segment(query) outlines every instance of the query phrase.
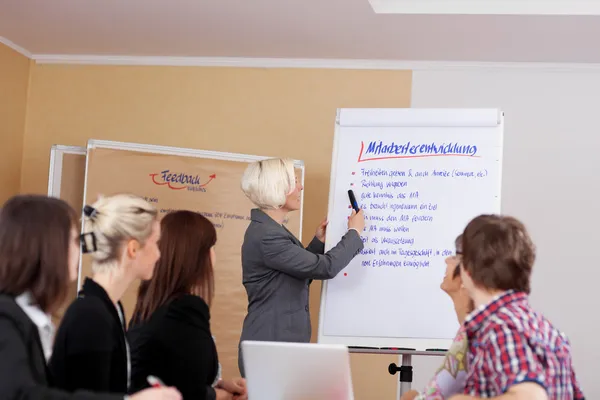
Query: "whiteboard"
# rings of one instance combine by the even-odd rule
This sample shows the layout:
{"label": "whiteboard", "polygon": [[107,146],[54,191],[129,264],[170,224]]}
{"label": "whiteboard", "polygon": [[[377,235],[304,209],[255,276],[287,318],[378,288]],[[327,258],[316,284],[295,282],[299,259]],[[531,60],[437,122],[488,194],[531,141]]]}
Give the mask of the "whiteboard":
{"label": "whiteboard", "polygon": [[[50,158],[48,188],[48,196],[66,199],[61,196],[61,191],[63,180],[63,165],[65,156],[73,155],[74,156],[85,157],[86,153],[86,148],[84,147],[59,145],[54,145],[51,147]],[[83,204],[77,204],[75,208],[77,209]],[[71,186],[71,181],[67,183]],[[81,192],[83,192],[83,188],[81,188]]]}
{"label": "whiteboard", "polygon": [[500,213],[503,130],[503,113],[495,109],[340,109],[336,119],[331,172],[326,250],[335,246],[347,229],[347,217],[350,212],[347,190],[352,189],[366,217],[366,227],[362,237],[366,248],[334,279],[324,282],[322,290],[318,340],[322,343],[339,343],[351,346],[411,348],[421,351],[436,348],[448,348],[459,327],[451,300],[439,287],[446,269],[445,258],[454,253],[454,240],[473,217],[483,213]]}
{"label": "whiteboard", "polygon": [[[50,153],[50,159],[48,185],[48,196],[62,199],[80,214],[83,207],[83,194],[86,154],[86,147],[58,145],[52,145]],[[53,317],[53,322],[58,326],[66,310],[73,300],[77,297],[78,289],[77,281],[69,284],[68,295]]]}

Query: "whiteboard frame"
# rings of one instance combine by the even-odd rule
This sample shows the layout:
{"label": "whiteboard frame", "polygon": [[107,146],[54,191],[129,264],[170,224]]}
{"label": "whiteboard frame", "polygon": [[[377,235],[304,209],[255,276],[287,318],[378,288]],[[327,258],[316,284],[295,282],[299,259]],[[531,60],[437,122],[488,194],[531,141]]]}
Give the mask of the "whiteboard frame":
{"label": "whiteboard frame", "polygon": [[[84,205],[87,204],[87,195],[89,164],[89,151],[95,149],[107,149],[127,151],[134,151],[142,153],[147,153],[201,158],[228,161],[233,161],[249,163],[275,157],[251,155],[246,154],[203,150],[156,145],[125,142],[89,139],[87,145],[83,200],[84,198]],[[304,191],[301,191],[301,198],[299,239],[302,240],[303,221],[304,209]],[[294,167],[301,169],[301,183],[304,187],[305,173],[305,165],[303,160],[293,160]],[[81,289],[82,258],[80,256],[78,271],[78,288]],[[81,228],[83,233],[84,223],[82,218]]]}
{"label": "whiteboard frame", "polygon": [[[500,140],[500,164],[499,177],[497,191],[499,195],[496,201],[497,212],[501,213],[502,160],[503,162],[504,130],[504,112],[498,109],[482,108],[446,108],[442,109],[428,108],[388,108],[384,109],[364,108],[338,108],[335,122],[330,181],[330,192],[328,206],[328,218],[329,220],[333,209],[334,198],[331,194],[331,188],[335,187],[337,173],[338,149],[340,130],[342,126],[375,127],[411,126],[418,127],[446,126],[485,127],[494,127],[499,130]],[[328,280],[322,281],[320,304],[317,342],[325,344],[343,344],[350,347],[366,348],[364,352],[371,352],[377,349],[393,348],[398,349],[413,349],[419,352],[423,352],[432,349],[449,349],[454,338],[444,339],[416,338],[352,336],[340,336],[324,335],[324,328]],[[492,123],[473,124],[457,118],[453,113],[478,113],[482,120],[488,120]],[[446,123],[427,123],[423,116],[433,111]],[[399,124],[399,117],[408,115],[413,114],[407,123]],[[373,123],[373,113],[377,113],[380,118],[378,122]],[[336,244],[326,241],[326,251]],[[354,117],[348,118],[347,112],[354,112]],[[441,354],[438,350],[435,354]]]}
{"label": "whiteboard frame", "polygon": [[87,152],[85,147],[60,145],[52,145],[50,152],[49,176],[48,181],[48,196],[53,197],[60,198],[62,178],[63,154],[73,154],[86,156]]}

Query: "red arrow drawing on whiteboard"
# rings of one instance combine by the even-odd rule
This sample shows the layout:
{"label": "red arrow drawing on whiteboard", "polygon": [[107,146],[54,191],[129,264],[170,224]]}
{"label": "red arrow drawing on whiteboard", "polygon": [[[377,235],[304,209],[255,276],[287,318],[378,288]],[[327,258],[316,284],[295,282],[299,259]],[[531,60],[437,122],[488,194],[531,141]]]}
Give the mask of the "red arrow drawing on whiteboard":
{"label": "red arrow drawing on whiteboard", "polygon": [[205,183],[199,186],[200,187],[204,187],[208,185],[212,180],[216,178],[216,174],[213,174],[209,176],[210,179]]}

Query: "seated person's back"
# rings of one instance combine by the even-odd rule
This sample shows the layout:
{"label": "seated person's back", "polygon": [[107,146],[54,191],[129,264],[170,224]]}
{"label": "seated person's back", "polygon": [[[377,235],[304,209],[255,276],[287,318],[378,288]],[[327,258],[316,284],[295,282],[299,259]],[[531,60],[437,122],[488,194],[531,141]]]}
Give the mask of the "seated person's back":
{"label": "seated person's back", "polygon": [[535,258],[535,248],[524,225],[510,216],[482,215],[471,221],[464,230],[462,237],[463,254],[460,274],[463,283],[476,308],[465,320],[468,343],[468,374],[465,393],[483,398],[498,396],[505,394],[521,398],[562,400],[573,399],[580,400],[584,397],[575,375],[568,340],[546,319],[531,308],[528,299],[530,288],[530,278]]}
{"label": "seated person's back", "polygon": [[218,377],[218,361],[216,348],[210,332],[208,305],[202,298],[194,295],[184,294],[157,309],[147,321],[140,323],[132,322],[128,335],[132,353],[132,389],[136,391],[147,386],[147,376],[152,375],[157,376],[166,383],[177,387],[182,393],[184,398],[203,399],[207,397],[207,392]]}
{"label": "seated person's back", "polygon": [[[573,373],[569,342],[566,337],[560,332],[544,317],[531,309],[525,293],[512,290],[498,296],[484,308],[473,314],[466,320],[466,328],[473,353],[482,357],[473,356],[474,362],[470,367],[489,378],[471,382],[468,388],[487,393],[496,392],[496,387],[507,388],[523,382],[536,382],[545,388],[550,399],[582,399],[575,395],[579,389]],[[504,367],[499,370],[498,369],[499,362]]]}

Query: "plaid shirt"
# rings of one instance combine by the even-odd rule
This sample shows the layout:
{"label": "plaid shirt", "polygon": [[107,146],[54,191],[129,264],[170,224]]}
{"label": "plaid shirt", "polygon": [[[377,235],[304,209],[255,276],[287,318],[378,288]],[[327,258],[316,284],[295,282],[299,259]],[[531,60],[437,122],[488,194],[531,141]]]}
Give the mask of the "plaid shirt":
{"label": "plaid shirt", "polygon": [[573,368],[568,339],[556,329],[541,315],[532,310],[529,304],[527,294],[520,292],[509,291],[496,297],[488,304],[480,307],[467,316],[465,323],[469,347],[467,357],[469,369],[464,393],[474,396],[487,397],[498,396],[504,393],[512,386],[525,382],[536,382],[545,388],[551,400],[582,400],[584,396],[578,383]]}

